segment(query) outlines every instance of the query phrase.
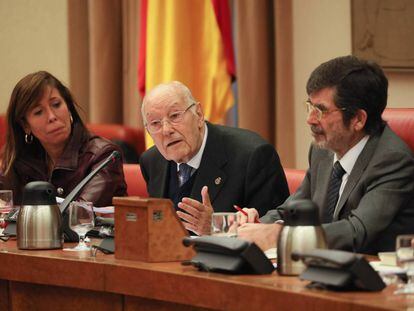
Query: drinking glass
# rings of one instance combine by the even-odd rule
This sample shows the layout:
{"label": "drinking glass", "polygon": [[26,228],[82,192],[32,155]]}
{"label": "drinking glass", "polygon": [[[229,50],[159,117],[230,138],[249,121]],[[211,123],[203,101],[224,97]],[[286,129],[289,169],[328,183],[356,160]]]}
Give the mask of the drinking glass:
{"label": "drinking glass", "polygon": [[0,190],[0,233],[1,235],[3,231],[6,226],[5,218],[9,212],[10,212],[13,207],[13,195],[12,190]]}
{"label": "drinking glass", "polygon": [[404,269],[407,275],[407,283],[399,288],[393,293],[398,294],[414,294],[414,235],[399,235],[396,240],[396,253],[397,263],[400,267]]}
{"label": "drinking glass", "polygon": [[85,243],[85,237],[86,233],[94,227],[94,219],[93,206],[92,202],[87,202],[84,201],[80,202],[74,202],[70,203],[69,210],[69,224],[70,228],[78,234],[79,238],[79,242],[77,246],[73,248],[66,249],[64,250],[81,251],[90,251],[90,247]]}
{"label": "drinking glass", "polygon": [[218,236],[237,237],[237,229],[238,225],[237,218],[237,213],[228,212],[226,213],[213,213],[212,215],[211,230],[211,235]]}

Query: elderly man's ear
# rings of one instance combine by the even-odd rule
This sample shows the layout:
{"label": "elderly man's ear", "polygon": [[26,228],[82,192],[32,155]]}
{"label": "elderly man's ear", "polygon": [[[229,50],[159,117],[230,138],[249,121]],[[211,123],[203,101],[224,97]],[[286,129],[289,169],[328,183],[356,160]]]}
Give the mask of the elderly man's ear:
{"label": "elderly man's ear", "polygon": [[196,106],[196,113],[198,117],[200,122],[204,123],[204,114],[200,103],[197,103]]}

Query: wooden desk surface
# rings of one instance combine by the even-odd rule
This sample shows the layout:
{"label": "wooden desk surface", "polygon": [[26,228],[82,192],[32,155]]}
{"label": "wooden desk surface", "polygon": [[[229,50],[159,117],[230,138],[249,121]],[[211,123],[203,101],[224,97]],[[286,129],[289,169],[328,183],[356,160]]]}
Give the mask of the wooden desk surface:
{"label": "wooden desk surface", "polygon": [[[98,297],[108,294],[111,301],[119,301],[118,307],[111,306],[108,310],[135,310],[126,303],[137,299],[136,306],[142,303],[142,297],[147,301],[152,301],[175,304],[176,309],[194,308],[189,306],[210,309],[241,310],[373,310],[403,310],[414,307],[414,296],[392,295],[396,287],[391,286],[380,292],[337,292],[307,289],[304,282],[295,277],[282,277],[275,273],[263,276],[249,275],[229,275],[201,272],[190,266],[183,266],[179,263],[148,263],[115,259],[113,255],[98,254],[96,258],[88,257],[82,258],[82,254],[60,250],[30,251],[18,250],[15,241],[0,242],[0,302],[8,296],[8,310],[18,310],[23,309],[28,298],[22,298],[22,303],[16,301],[21,296],[24,288],[39,294],[34,288],[46,286],[45,292],[60,298],[52,289],[64,288],[65,292],[73,291],[79,295],[90,293]],[[148,304],[153,307],[161,305]],[[103,307],[98,310],[107,310]]]}

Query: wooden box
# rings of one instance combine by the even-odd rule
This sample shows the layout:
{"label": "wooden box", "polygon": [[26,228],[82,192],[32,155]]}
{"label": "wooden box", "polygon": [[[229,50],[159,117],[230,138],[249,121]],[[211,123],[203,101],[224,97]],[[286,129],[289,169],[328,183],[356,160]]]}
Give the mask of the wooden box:
{"label": "wooden box", "polygon": [[115,206],[115,258],[151,262],[156,262],[179,261],[191,259],[194,255],[193,249],[182,245],[182,239],[189,234],[177,216],[172,203],[169,199],[164,199],[133,197],[113,197],[113,203]]}

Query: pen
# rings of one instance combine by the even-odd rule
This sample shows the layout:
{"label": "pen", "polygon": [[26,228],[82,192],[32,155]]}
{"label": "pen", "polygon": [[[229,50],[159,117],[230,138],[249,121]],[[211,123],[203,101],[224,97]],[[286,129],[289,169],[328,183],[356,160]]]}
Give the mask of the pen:
{"label": "pen", "polygon": [[[236,210],[240,212],[245,216],[248,217],[248,213],[241,208],[237,205],[233,205]],[[257,217],[254,219],[254,223],[260,223],[259,219]]]}

